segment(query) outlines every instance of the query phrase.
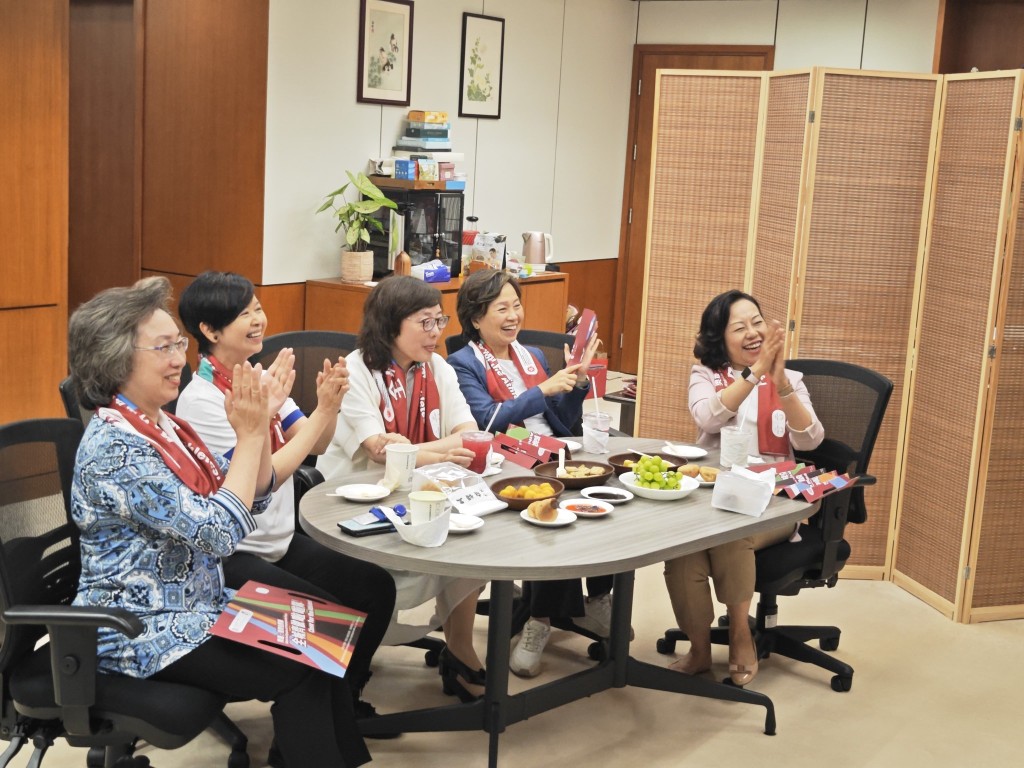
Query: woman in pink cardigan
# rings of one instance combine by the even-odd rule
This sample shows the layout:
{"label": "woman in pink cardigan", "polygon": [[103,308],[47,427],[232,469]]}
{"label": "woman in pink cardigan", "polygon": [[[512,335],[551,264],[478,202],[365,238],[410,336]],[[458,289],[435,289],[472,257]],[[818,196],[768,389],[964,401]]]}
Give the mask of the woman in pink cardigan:
{"label": "woman in pink cardigan", "polygon": [[[699,430],[698,445],[718,448],[721,428],[740,423],[749,434],[749,454],[766,456],[770,461],[793,456],[793,449],[808,450],[820,445],[825,431],[815,415],[801,373],[784,369],[784,332],[781,322],[764,320],[757,299],[736,289],[716,296],[704,310],[693,353],[702,363],[692,367],[689,388],[689,409]],[[689,652],[669,667],[686,675],[707,672],[711,666],[710,628],[714,615],[709,578],[713,579],[718,600],[726,605],[729,622],[729,672],[734,685],[747,685],[758,672],[758,660],[748,622],[755,581],[755,551],[793,537],[796,528],[787,526],[665,562],[665,580],[678,624],[690,640]]]}

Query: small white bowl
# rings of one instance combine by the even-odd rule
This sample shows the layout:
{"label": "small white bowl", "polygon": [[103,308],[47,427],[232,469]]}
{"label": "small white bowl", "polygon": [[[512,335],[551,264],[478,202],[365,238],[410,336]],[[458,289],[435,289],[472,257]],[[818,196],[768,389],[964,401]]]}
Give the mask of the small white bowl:
{"label": "small white bowl", "polygon": [[612,486],[594,486],[581,489],[580,494],[587,499],[606,502],[615,505],[623,504],[634,499],[634,494],[630,491],[625,489]]}
{"label": "small white bowl", "polygon": [[613,505],[603,501],[587,498],[571,498],[559,501],[559,508],[574,513],[577,517],[584,518],[598,518],[607,516],[614,509]]}
{"label": "small white bowl", "polygon": [[680,480],[681,485],[680,489],[670,490],[654,489],[641,486],[637,484],[634,473],[626,472],[619,476],[619,481],[637,495],[648,499],[665,501],[681,499],[688,495],[699,486],[699,482],[694,478],[684,475]]}

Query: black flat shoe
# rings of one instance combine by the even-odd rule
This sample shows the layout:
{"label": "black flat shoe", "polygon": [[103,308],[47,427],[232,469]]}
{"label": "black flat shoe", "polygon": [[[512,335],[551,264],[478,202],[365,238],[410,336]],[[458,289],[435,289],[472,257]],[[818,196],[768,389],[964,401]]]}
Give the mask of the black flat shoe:
{"label": "black flat shoe", "polygon": [[447,646],[439,653],[439,674],[441,675],[443,692],[447,695],[456,695],[462,703],[470,703],[481,698],[468,690],[459,678],[470,684],[484,686],[486,681],[484,668],[474,670],[452,654]]}

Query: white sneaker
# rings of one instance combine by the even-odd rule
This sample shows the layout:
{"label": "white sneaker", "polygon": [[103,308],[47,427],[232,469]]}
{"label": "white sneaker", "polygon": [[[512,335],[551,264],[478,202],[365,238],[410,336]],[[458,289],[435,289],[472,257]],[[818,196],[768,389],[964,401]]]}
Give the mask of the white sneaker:
{"label": "white sneaker", "polygon": [[[586,597],[585,606],[585,616],[572,619],[575,625],[604,638],[610,637],[611,625],[612,598],[610,592],[595,598]],[[630,640],[634,640],[635,634],[631,626],[630,633]]]}
{"label": "white sneaker", "polygon": [[510,670],[519,677],[533,677],[539,674],[541,667],[541,657],[550,635],[551,629],[549,625],[531,618],[526,623],[510,656]]}

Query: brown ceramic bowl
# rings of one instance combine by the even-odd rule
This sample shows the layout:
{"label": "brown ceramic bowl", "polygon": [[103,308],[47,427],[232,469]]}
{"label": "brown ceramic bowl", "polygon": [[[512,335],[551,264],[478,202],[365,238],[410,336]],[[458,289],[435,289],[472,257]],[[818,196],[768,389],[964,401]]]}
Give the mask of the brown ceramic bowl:
{"label": "brown ceramic bowl", "polygon": [[574,460],[566,460],[565,465],[567,470],[574,467],[597,467],[602,469],[601,474],[578,477],[557,477],[558,461],[551,462],[534,466],[534,472],[541,478],[556,478],[568,489],[576,490],[605,484],[613,475],[613,469],[610,465],[594,461]]}
{"label": "brown ceramic bowl", "polygon": [[[552,478],[531,476],[502,478],[492,483],[490,487],[495,496],[508,504],[509,509],[520,511],[524,510],[534,501],[550,498],[557,498],[565,489],[565,485],[561,482]],[[526,486],[538,486],[546,482],[554,489],[554,493],[526,498],[514,498],[502,495],[501,491],[511,486],[516,489]]]}
{"label": "brown ceramic bowl", "polygon": [[[614,468],[615,476],[620,476],[626,472],[632,471],[632,466],[625,465],[624,462],[628,460],[635,462],[642,458],[634,452],[627,452],[611,455],[608,459],[608,463]],[[682,465],[686,461],[680,462],[680,458],[664,453],[652,452],[647,455],[663,458],[674,468]]]}

